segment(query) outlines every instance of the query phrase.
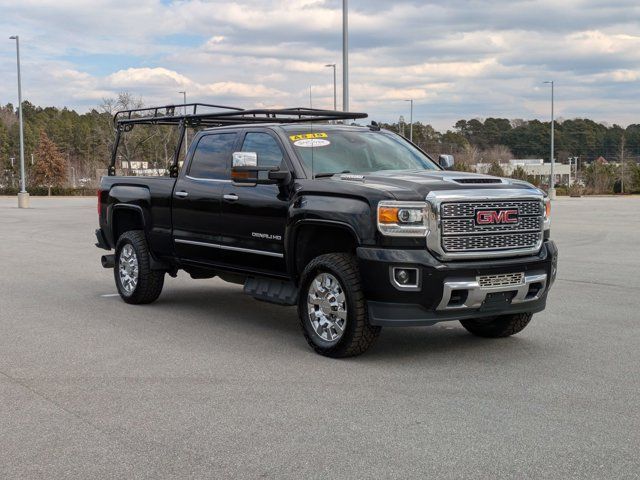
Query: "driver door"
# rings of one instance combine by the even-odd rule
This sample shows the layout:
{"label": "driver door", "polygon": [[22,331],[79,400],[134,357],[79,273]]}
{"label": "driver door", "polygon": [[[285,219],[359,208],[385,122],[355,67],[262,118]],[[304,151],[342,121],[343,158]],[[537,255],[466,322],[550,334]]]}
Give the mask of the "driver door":
{"label": "driver door", "polygon": [[[249,270],[263,273],[282,274],[287,273],[284,258],[284,237],[289,199],[285,190],[276,185],[263,185],[226,183],[223,187],[222,214],[223,232],[221,239],[223,262]],[[267,129],[245,131],[240,151],[256,153],[259,167],[277,166],[283,169],[290,169],[282,146],[278,137]]]}

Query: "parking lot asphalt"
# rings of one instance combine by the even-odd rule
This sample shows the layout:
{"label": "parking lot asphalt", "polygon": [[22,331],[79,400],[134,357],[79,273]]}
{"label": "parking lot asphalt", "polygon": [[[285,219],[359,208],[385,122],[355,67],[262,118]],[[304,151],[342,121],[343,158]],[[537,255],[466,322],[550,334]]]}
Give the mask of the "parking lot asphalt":
{"label": "parking lot asphalt", "polygon": [[192,280],[185,274],[167,279],[162,297],[150,306],[129,306],[116,297],[112,273],[99,265],[100,250],[95,247],[96,208],[94,198],[31,198],[31,210],[18,210],[16,198],[0,198],[0,478],[277,478],[485,478],[489,479],[640,478],[640,198],[564,198],[554,202],[552,233],[560,248],[559,276],[546,307],[520,335],[491,341],[470,336],[458,323],[442,323],[434,327],[384,329],[376,345],[365,356],[344,360],[326,359],[310,351],[300,331],[295,310],[258,302],[242,294],[241,287],[216,280]]}

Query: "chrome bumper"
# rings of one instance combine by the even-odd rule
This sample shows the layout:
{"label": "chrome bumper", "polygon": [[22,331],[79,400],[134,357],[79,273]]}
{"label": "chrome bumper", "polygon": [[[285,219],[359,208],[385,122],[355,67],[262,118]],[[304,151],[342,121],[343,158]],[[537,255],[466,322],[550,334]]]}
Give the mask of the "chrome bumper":
{"label": "chrome bumper", "polygon": [[484,305],[488,295],[493,293],[510,292],[515,292],[509,303],[512,304],[518,304],[538,300],[545,293],[547,285],[547,273],[533,273],[524,275],[522,280],[519,284],[484,287],[480,285],[480,276],[473,279],[457,279],[444,282],[442,299],[437,308],[438,311],[446,311],[466,309],[479,309]]}

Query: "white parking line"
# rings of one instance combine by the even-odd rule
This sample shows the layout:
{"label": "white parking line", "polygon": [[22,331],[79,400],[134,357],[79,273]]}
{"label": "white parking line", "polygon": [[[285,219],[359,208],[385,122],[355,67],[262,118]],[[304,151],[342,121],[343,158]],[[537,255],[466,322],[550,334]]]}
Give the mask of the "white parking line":
{"label": "white parking line", "polygon": [[102,297],[112,297],[119,296],[119,294],[117,293],[114,293],[110,294],[105,294],[99,295]]}

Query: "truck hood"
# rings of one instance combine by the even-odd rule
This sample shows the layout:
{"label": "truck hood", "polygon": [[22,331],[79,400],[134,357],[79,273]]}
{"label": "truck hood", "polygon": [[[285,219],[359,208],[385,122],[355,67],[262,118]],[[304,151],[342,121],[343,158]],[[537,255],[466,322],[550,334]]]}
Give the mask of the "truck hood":
{"label": "truck hood", "polygon": [[443,191],[490,189],[521,189],[529,193],[534,192],[543,194],[543,192],[532,185],[524,181],[479,174],[463,172],[436,170],[404,170],[402,171],[384,171],[361,174],[339,174],[331,177],[333,181],[348,182],[362,186],[384,191],[399,200],[424,200],[429,193],[435,191]]}

